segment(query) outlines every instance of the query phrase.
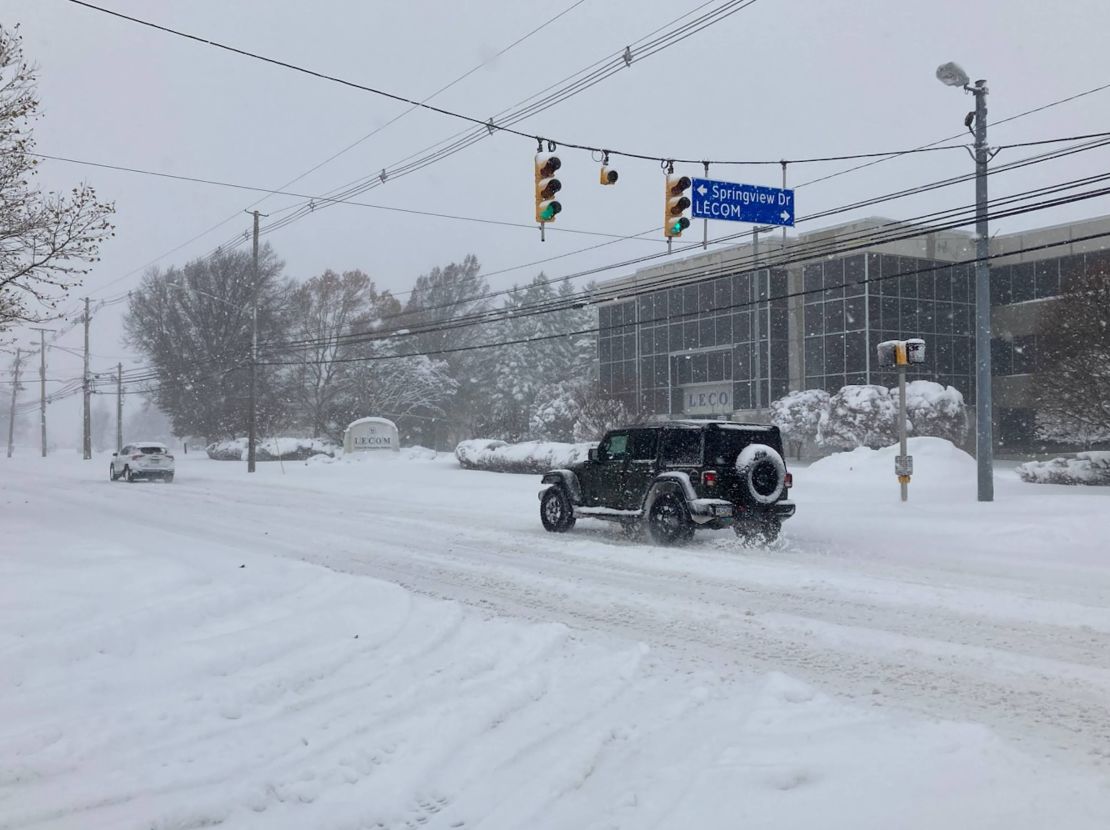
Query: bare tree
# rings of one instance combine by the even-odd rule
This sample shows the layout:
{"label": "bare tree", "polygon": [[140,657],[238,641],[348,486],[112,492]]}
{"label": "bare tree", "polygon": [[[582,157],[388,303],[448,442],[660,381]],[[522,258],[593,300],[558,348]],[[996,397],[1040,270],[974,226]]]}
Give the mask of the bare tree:
{"label": "bare tree", "polygon": [[258,422],[264,435],[288,416],[277,372],[272,365],[271,344],[283,341],[290,285],[281,277],[283,266],[267,243],[262,246],[259,258],[259,282],[254,283],[251,252],[225,251],[163,271],[151,269],[131,296],[124,322],[127,343],[144,356],[150,365],[149,397],[172,419],[175,434],[199,436],[211,441],[245,434],[248,421],[248,381],[250,366],[252,309],[257,297],[259,338],[263,356],[258,373]]}
{"label": "bare tree", "polygon": [[328,270],[298,287],[291,296],[290,341],[304,343],[298,350],[301,362],[290,378],[290,396],[305,427],[316,437],[330,431],[329,422],[337,401],[344,392],[342,381],[353,331],[369,331],[377,324],[376,311],[380,297],[368,275],[358,270],[345,272],[341,275]]}
{"label": "bare tree", "polygon": [[30,125],[39,116],[35,67],[24,60],[19,30],[0,27],[0,328],[17,321],[39,321],[49,314],[97,260],[101,243],[114,234],[110,219],[115,206],[98,200],[94,189],[88,184],[79,184],[66,193],[41,192],[32,185],[39,161],[33,154],[35,144]]}

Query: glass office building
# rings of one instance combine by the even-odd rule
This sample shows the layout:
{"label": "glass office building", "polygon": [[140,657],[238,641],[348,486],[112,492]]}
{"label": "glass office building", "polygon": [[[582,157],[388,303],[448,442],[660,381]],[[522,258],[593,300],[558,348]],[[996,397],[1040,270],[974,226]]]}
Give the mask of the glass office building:
{"label": "glass office building", "polygon": [[[876,345],[883,340],[922,337],[927,344],[925,365],[911,367],[910,378],[926,379],[957,388],[971,405],[975,400],[974,289],[974,241],[968,233],[945,232],[862,249],[857,241],[893,223],[876,218],[764,245],[760,260],[773,266],[753,269],[750,244],[684,259],[605,285],[606,289],[627,287],[629,298],[610,302],[599,308],[599,374],[602,393],[646,418],[728,417],[740,420],[766,420],[769,403],[791,390],[817,388],[833,393],[848,384],[897,385],[897,374],[875,364]],[[1007,446],[1029,445],[1034,439],[1038,330],[1045,305],[1091,268],[1110,275],[1110,253],[1104,240],[1071,244],[1069,240],[1105,230],[1110,240],[1110,218],[992,238],[992,351],[996,437]],[[1008,252],[1047,245],[1057,246],[1025,254]],[[670,285],[700,275],[695,284]]]}
{"label": "glass office building", "polygon": [[[872,364],[877,343],[885,339],[921,336],[929,340],[928,363],[913,370],[914,375],[953,385],[969,397],[973,394],[970,269],[937,259],[911,255],[921,246],[908,245],[900,255],[897,245],[882,250],[793,262],[780,267],[750,269],[751,246],[681,261],[684,278],[702,267],[707,277],[696,284],[669,288],[666,268],[641,272],[629,283],[636,298],[601,306],[599,321],[599,368],[602,394],[619,400],[631,411],[648,417],[731,416],[740,412],[758,419],[772,401],[797,388],[819,388],[834,392],[849,383],[896,384],[896,376]],[[966,236],[949,235],[943,248],[952,253],[963,251],[970,242]],[[786,260],[794,260],[810,241],[804,236],[786,246]],[[783,260],[781,243],[763,257]],[[858,233],[859,223],[846,228]]]}

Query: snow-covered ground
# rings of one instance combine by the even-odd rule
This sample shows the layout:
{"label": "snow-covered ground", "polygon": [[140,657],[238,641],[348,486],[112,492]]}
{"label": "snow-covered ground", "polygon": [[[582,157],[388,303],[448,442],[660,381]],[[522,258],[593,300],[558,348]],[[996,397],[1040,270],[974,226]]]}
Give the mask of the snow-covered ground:
{"label": "snow-covered ground", "polygon": [[941,442],[918,439],[910,503],[899,504],[891,452],[841,454],[794,471],[799,512],[776,550],[739,550],[729,532],[702,534],[687,549],[663,550],[626,541],[614,526],[584,522],[566,536],[546,535],[538,522],[538,478],[460,470],[453,456],[416,452],[329,463],[265,464],[249,478],[243,465],[180,455],[173,485],[108,483],[106,457],[86,463],[71,455],[0,460],[0,828],[143,828],[719,828],[1105,828],[1110,802],[1110,492],[1022,483],[1011,470],[999,472],[996,503],[977,505],[971,461]]}

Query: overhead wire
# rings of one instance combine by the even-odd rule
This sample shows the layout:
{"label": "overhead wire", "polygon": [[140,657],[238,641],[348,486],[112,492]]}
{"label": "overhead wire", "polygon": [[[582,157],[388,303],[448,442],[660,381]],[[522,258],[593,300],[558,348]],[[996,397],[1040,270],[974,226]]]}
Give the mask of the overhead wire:
{"label": "overhead wire", "polygon": [[[588,73],[596,67],[604,64],[608,67],[606,76],[607,77],[614,73],[608,70],[622,68],[626,65],[621,57],[621,51],[615,54],[597,61],[584,69],[570,75],[562,81],[553,84],[538,93],[532,95],[515,105],[513,107],[517,107],[539,96],[543,93],[560,84],[573,79],[585,73]],[[295,205],[289,206],[276,210],[279,213],[295,209],[297,212],[295,216],[291,218],[288,217],[278,220],[278,224],[272,223],[263,227],[262,232],[265,235],[273,230],[277,230],[304,216],[315,212],[315,207],[311,200],[299,206]],[[150,262],[119,277],[106,284],[111,285],[123,280],[148,267],[159,260],[201,237],[232,220],[239,214],[234,214],[221,222],[173,249],[165,254],[160,255]],[[691,10],[683,13],[670,21],[658,27],[647,35],[631,43],[639,48],[641,42],[653,36],[686,17],[695,13],[706,6],[711,4],[712,0],[708,0]],[[247,233],[241,233],[219,245],[207,253],[200,256],[201,259],[207,258],[229,249],[233,249],[246,240]],[[546,100],[542,109],[546,109],[578,92],[582,91],[585,87],[578,88],[575,84],[581,84],[580,80],[560,91],[561,98],[557,101]],[[455,149],[452,149],[449,154],[441,156],[444,158],[457,152],[473,143],[489,135],[488,130],[482,129],[476,132],[477,139],[471,140],[466,144]],[[330,192],[334,195],[338,192],[345,192],[345,195],[349,197],[356,195],[370,188],[365,188],[346,191],[340,191],[334,190]],[[460,135],[471,135],[465,131],[443,140],[436,145],[431,145],[430,149],[444,143],[449,142],[456,137]],[[501,118],[505,113],[512,112],[512,107],[511,107],[494,116],[494,118]],[[417,151],[401,161],[406,161],[420,154],[425,151]],[[698,18],[695,22],[704,24],[702,28],[709,24],[702,18]],[[433,160],[423,160],[420,166],[427,166]],[[416,172],[407,170],[403,172]],[[590,75],[587,77],[591,78],[594,76]],[[652,45],[657,45],[654,41]],[[385,173],[385,167],[382,172]]]}
{"label": "overhead wire", "polygon": [[[364,355],[320,361],[304,360],[261,360],[255,364],[261,366],[302,365],[320,363],[364,362],[422,356],[431,357],[483,348],[492,348],[595,333],[599,333],[600,326],[549,335],[496,341],[473,345],[379,355]],[[973,224],[977,219],[973,216],[947,222],[941,226],[909,227],[897,235],[889,234],[880,239],[856,238],[839,247],[836,253],[842,255],[873,248],[877,245],[916,238],[943,230]],[[1046,209],[1110,194],[1110,186],[1099,190],[1035,204],[993,211],[991,219]],[[1066,245],[1078,244],[1110,236],[1110,232],[1085,235],[1056,242],[1033,245],[988,256],[988,260],[1047,250]],[[738,302],[716,308],[717,313],[766,304],[777,299],[786,299],[824,292],[824,288],[803,289],[793,292]],[[670,281],[664,287],[668,289],[715,280],[733,273],[743,273],[744,269],[732,263],[721,264],[716,272],[705,273],[705,268],[690,269],[701,278],[687,282]],[[873,283],[913,274],[924,273],[980,261],[973,258],[967,260],[947,261],[928,267],[854,281],[861,283]],[[826,257],[828,253],[817,255],[809,251],[799,255],[784,256],[756,270],[766,270],[812,261],[816,257]],[[636,321],[620,328],[675,321],[698,315],[699,310],[686,313]],[[163,377],[164,372],[156,367],[146,367],[130,382],[145,382]],[[637,286],[635,290],[622,292],[616,299],[625,300],[658,290],[659,286]],[[301,350],[302,344],[283,344],[273,352]],[[223,374],[247,368],[249,363],[230,366]]]}
{"label": "overhead wire", "polygon": [[[973,205],[926,214],[917,221],[890,222],[880,228],[885,233],[877,234],[871,229],[846,239],[818,240],[815,246],[781,254],[777,260],[756,269],[754,263],[728,262],[707,273],[704,267],[694,266],[685,273],[672,271],[640,282],[634,286],[612,286],[608,292],[596,290],[588,297],[577,295],[517,309],[496,308],[476,314],[442,321],[423,327],[406,326],[401,332],[375,330],[328,338],[346,345],[382,340],[396,340],[484,325],[501,323],[619,300],[627,300],[665,288],[670,289],[710,282],[721,277],[721,268],[733,273],[782,267],[786,265],[808,262],[831,255],[869,249],[878,245],[975,224],[975,205]],[[992,200],[991,218],[996,219],[1019,215],[1110,194],[1109,187],[1074,196],[1045,201],[1032,206],[1003,208],[1018,202],[1054,194],[1083,185],[1110,180],[1110,173],[1036,189],[1024,194]],[[297,350],[318,343],[312,340],[291,340],[261,345],[263,351]],[[939,220],[939,224],[925,225],[925,219]]]}

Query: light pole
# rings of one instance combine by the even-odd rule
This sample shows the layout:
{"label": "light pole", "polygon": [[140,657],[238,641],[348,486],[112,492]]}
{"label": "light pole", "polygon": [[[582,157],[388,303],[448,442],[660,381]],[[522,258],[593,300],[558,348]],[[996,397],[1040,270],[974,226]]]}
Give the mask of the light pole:
{"label": "light pole", "polygon": [[976,394],[976,454],[978,474],[978,500],[982,502],[993,501],[993,439],[992,416],[991,315],[987,180],[987,167],[990,156],[987,143],[987,115],[986,98],[988,91],[985,80],[978,80],[972,85],[966,72],[956,64],[950,62],[937,67],[936,78],[946,85],[961,88],[975,96],[975,110],[966,117],[965,124],[969,129],[974,122],[974,157],[976,168],[976,231],[975,308]]}
{"label": "light pole", "polygon": [[[250,373],[248,445],[248,473],[255,473],[256,415],[256,387],[255,378],[257,358],[258,294],[255,290],[251,315],[252,339]],[[240,305],[230,302],[205,291],[176,283],[167,282],[166,285],[176,289],[201,295],[233,308],[240,309]]]}

